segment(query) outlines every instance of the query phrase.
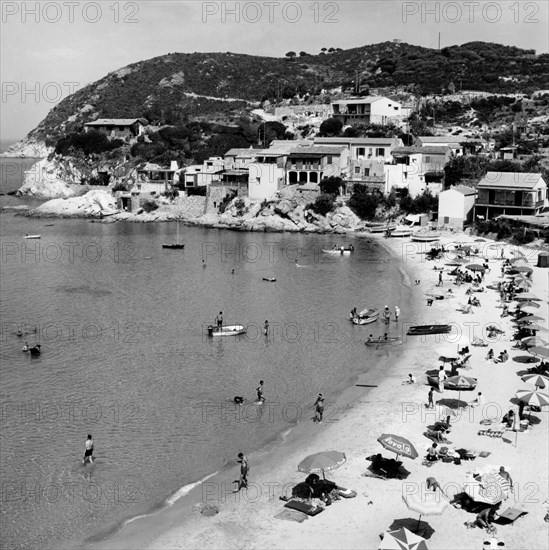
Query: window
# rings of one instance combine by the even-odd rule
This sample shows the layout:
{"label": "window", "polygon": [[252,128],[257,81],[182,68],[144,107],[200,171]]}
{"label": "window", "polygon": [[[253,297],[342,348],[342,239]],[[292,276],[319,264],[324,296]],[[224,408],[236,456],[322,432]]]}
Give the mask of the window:
{"label": "window", "polygon": [[355,174],[360,174],[360,167],[356,166],[358,167],[355,167]]}
{"label": "window", "polygon": [[310,178],[310,182],[313,183],[318,183],[318,176],[317,172],[311,172],[309,176]]}
{"label": "window", "polygon": [[431,157],[427,155],[427,156],[424,157],[424,163],[426,164],[430,164],[431,162]]}
{"label": "window", "polygon": [[332,164],[333,162],[333,157],[331,156],[327,156],[326,159],[327,164]]}
{"label": "window", "polygon": [[365,148],[363,147],[358,147],[356,150],[356,157],[365,156]]}
{"label": "window", "polygon": [[385,155],[385,148],[376,148],[376,156],[379,156],[384,157]]}

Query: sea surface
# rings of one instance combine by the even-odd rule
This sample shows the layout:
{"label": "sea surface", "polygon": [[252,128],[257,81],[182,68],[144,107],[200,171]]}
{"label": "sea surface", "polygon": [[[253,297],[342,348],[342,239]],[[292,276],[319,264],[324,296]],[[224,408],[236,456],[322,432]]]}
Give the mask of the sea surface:
{"label": "sea surface", "polygon": [[[354,327],[349,321],[350,308],[400,306],[404,320],[410,301],[399,260],[370,239],[325,235],[249,233],[180,226],[179,231],[185,250],[163,250],[161,244],[175,241],[177,224],[103,223],[72,219],[34,219],[9,211],[0,212],[2,338],[0,356],[0,396],[2,407],[0,442],[0,468],[2,479],[1,535],[4,548],[50,548],[75,546],[138,515],[172,504],[191,483],[233,464],[240,450],[253,459],[254,453],[273,445],[299,421],[312,421],[312,404],[318,392],[324,393],[328,405],[361,374],[374,367],[374,355],[365,353],[365,337],[384,333],[382,323]],[[2,159],[2,193],[18,187],[29,160]],[[221,310],[226,324],[247,324],[248,334],[229,338],[209,338],[206,329]],[[328,256],[320,250],[352,241],[357,251],[350,257]],[[93,434],[95,464],[81,466],[86,435]],[[1,205],[36,204],[35,200],[2,195]],[[258,380],[265,380],[265,406],[254,405]],[[25,341],[43,346],[38,358],[20,351]],[[245,397],[242,408],[231,401],[236,394]],[[40,240],[23,240],[24,234],[41,234]],[[265,319],[271,324],[267,336],[262,333]],[[9,178],[4,167],[11,162]],[[262,279],[275,276],[274,284]]]}

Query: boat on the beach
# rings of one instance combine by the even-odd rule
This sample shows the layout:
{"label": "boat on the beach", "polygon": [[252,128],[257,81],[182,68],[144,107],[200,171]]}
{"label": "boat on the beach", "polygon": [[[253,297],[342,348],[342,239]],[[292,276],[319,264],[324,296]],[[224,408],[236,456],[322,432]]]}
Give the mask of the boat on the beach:
{"label": "boat on the beach", "polygon": [[371,347],[376,347],[380,345],[401,345],[403,340],[399,337],[389,337],[385,339],[383,336],[378,338],[374,338],[365,342],[365,345]]}
{"label": "boat on the beach", "polygon": [[338,255],[349,255],[354,252],[354,246],[350,245],[349,247],[344,247],[328,249],[322,249],[322,252],[327,254]]}
{"label": "boat on the beach", "polygon": [[28,234],[23,237],[25,239],[39,239],[41,238],[41,234],[29,235]]}
{"label": "boat on the beach", "polygon": [[441,236],[441,234],[435,233],[412,233],[411,238],[412,241],[419,242],[434,242],[440,240]]}
{"label": "boat on the beach", "polygon": [[247,329],[242,325],[224,325],[220,327],[209,325],[207,329],[209,336],[233,336],[245,333]]}
{"label": "boat on the beach", "polygon": [[350,315],[350,321],[357,325],[363,325],[371,323],[377,320],[379,316],[379,310],[371,308],[366,308],[360,312],[356,315]]}
{"label": "boat on the beach", "polygon": [[413,231],[411,228],[404,226],[398,226],[400,227],[396,227],[392,230],[388,230],[388,232],[387,236],[390,237],[408,237],[412,235]]}
{"label": "boat on the beach", "polygon": [[410,335],[421,335],[438,334],[442,334],[451,332],[451,325],[445,324],[443,325],[424,325],[414,326],[410,327],[407,334]]}
{"label": "boat on the beach", "polygon": [[396,228],[396,224],[388,224],[385,222],[369,222],[367,223],[366,224],[366,228],[372,233],[381,233],[388,230],[393,230]]}

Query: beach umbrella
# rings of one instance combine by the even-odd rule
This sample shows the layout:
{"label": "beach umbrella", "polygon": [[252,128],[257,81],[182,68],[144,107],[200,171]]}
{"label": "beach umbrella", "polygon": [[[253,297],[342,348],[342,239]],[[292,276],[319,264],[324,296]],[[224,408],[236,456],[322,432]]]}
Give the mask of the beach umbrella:
{"label": "beach umbrella", "polygon": [[478,480],[467,481],[463,487],[464,491],[470,498],[476,502],[485,503],[491,505],[497,504],[503,500],[508,496],[510,488],[510,482],[497,473],[486,473]]}
{"label": "beach umbrella", "polygon": [[472,271],[479,271],[483,272],[485,271],[485,267],[479,264],[470,264],[466,266],[466,268]]}
{"label": "beach umbrella", "polygon": [[545,319],[544,318],[539,316],[532,313],[528,313],[528,314],[524,316],[519,319],[520,323],[525,321],[530,323],[533,322],[544,321]]}
{"label": "beach umbrella", "polygon": [[515,285],[518,289],[521,289],[526,290],[530,288],[532,283],[525,279],[524,279],[520,281]]}
{"label": "beach umbrella", "polygon": [[462,390],[471,390],[475,388],[477,384],[477,379],[472,378],[460,375],[456,375],[448,378],[445,380],[444,385],[445,389],[454,390],[459,390],[458,400],[460,400],[460,395]]}
{"label": "beach umbrella", "polygon": [[530,274],[534,271],[533,270],[531,267],[527,266],[519,265],[521,266],[516,266],[515,265],[514,270],[520,273],[525,273]]}
{"label": "beach umbrella", "polygon": [[400,436],[392,434],[383,434],[376,440],[386,449],[395,452],[397,456],[401,455],[408,458],[415,459],[418,455],[416,449],[410,441]]}
{"label": "beach umbrella", "polygon": [[549,358],[549,348],[547,347],[541,347],[538,346],[528,349],[528,352],[532,354],[534,356],[544,360]]}
{"label": "beach umbrella", "polygon": [[531,300],[528,300],[521,302],[517,305],[517,309],[523,310],[525,308],[538,308],[542,307],[536,302]]}
{"label": "beach umbrella", "polygon": [[549,377],[543,375],[532,373],[534,374],[528,374],[522,377],[522,381],[533,384],[537,388],[548,388],[549,384]]}
{"label": "beach umbrella", "polygon": [[528,405],[534,405],[540,407],[544,406],[549,405],[549,394],[536,389],[521,389],[516,392],[515,397]]}
{"label": "beach umbrella", "polygon": [[521,342],[528,347],[545,346],[549,344],[548,342],[536,336],[529,336],[531,337],[526,337],[521,339]]}
{"label": "beach umbrella", "polygon": [[542,300],[533,294],[529,292],[525,292],[527,293],[522,293],[515,296],[514,300],[519,302],[526,301],[542,301]]}
{"label": "beach umbrella", "polygon": [[317,473],[322,472],[324,478],[324,472],[338,468],[342,464],[346,461],[346,457],[344,453],[336,451],[325,451],[309,455],[298,464],[298,471],[306,473]]}
{"label": "beach umbrella", "polygon": [[448,503],[446,500],[442,499],[440,495],[436,493],[426,493],[422,494],[414,493],[413,494],[403,495],[403,499],[409,510],[419,514],[418,523],[418,527],[422,516],[425,515],[441,515],[447,507]]}
{"label": "beach umbrella", "polygon": [[425,539],[403,527],[397,530],[391,531],[385,533],[379,547],[379,550],[428,550]]}

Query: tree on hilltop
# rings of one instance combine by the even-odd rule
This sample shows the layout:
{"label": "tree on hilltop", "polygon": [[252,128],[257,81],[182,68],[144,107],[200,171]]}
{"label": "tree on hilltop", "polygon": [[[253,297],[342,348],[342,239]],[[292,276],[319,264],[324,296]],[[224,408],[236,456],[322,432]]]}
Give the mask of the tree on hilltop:
{"label": "tree on hilltop", "polygon": [[286,53],[285,56],[291,60],[292,60],[296,57],[296,53],[294,51],[290,51]]}

